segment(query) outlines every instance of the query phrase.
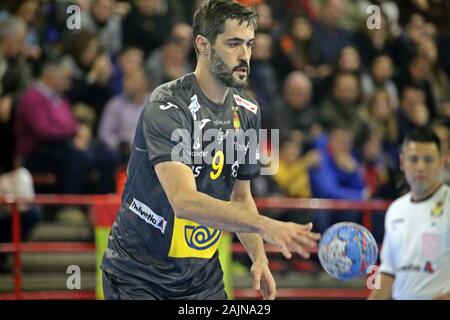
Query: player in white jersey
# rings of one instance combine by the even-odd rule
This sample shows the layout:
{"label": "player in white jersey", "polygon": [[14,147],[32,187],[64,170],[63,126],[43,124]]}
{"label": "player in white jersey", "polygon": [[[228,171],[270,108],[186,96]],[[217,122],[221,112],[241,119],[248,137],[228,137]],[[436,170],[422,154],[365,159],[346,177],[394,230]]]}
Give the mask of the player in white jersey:
{"label": "player in white jersey", "polygon": [[385,221],[385,235],[381,252],[380,280],[381,288],[371,291],[369,299],[450,299],[450,187],[441,182],[441,173],[444,165],[439,138],[430,129],[424,128],[411,133],[404,141],[400,158],[401,166],[411,191],[394,202],[388,209]]}

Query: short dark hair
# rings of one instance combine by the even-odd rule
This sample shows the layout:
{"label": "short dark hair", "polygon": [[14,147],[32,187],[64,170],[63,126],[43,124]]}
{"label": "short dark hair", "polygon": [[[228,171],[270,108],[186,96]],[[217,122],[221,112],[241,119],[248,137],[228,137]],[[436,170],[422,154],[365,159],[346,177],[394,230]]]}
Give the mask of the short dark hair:
{"label": "short dark hair", "polygon": [[439,153],[441,153],[441,142],[438,136],[437,135],[431,128],[427,127],[423,127],[414,130],[408,134],[405,138],[403,143],[403,147],[404,147],[410,142],[428,143],[432,143],[436,145],[437,148]]}
{"label": "short dark hair", "polygon": [[194,47],[198,56],[198,50],[195,44],[195,40],[198,35],[206,37],[213,45],[218,35],[224,32],[225,24],[226,20],[231,19],[237,19],[241,25],[245,21],[249,27],[251,24],[256,29],[258,16],[255,8],[247,8],[236,2],[229,0],[208,0],[195,11],[193,22],[193,35]]}

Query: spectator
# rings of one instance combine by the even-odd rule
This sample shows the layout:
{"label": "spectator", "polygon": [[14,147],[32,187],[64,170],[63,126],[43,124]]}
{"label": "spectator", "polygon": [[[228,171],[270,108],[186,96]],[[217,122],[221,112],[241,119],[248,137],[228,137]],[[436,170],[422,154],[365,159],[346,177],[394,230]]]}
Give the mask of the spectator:
{"label": "spectator", "polygon": [[373,63],[375,58],[381,55],[391,55],[393,48],[394,39],[392,35],[388,17],[381,11],[380,28],[368,29],[365,21],[360,30],[356,32],[353,38],[353,41],[360,55],[363,67],[369,68]]}
{"label": "spectator", "polygon": [[157,48],[163,45],[164,41],[169,37],[171,24],[170,19],[167,15],[163,13],[163,1],[159,0],[134,0],[131,11],[123,18],[122,26],[124,46],[129,47],[131,46],[140,48],[144,52],[144,56],[147,58],[150,53]]}
{"label": "spectator", "polygon": [[283,190],[285,196],[294,197],[307,198],[311,197],[311,190],[308,170],[318,166],[320,162],[320,153],[315,150],[311,150],[304,154],[303,154],[303,139],[297,140],[291,137],[284,141],[280,149],[279,162],[279,169],[274,178],[274,179],[282,191]]}
{"label": "spectator", "polygon": [[12,17],[8,17],[0,22],[0,172],[3,173],[9,172],[16,168],[14,161],[14,155],[16,143],[16,138],[14,130],[14,125],[16,110],[15,106],[18,98],[21,93],[32,81],[31,69],[25,59],[26,49],[26,25],[20,19]]}
{"label": "spectator", "polygon": [[307,17],[299,16],[292,18],[288,25],[288,32],[279,39],[275,53],[274,65],[278,73],[279,78],[284,78],[287,74],[293,70],[298,70],[304,72],[310,77],[322,77],[328,75],[330,70],[325,68],[317,69],[315,67],[317,63],[312,40],[312,25],[310,21]]}
{"label": "spectator", "polygon": [[385,152],[397,163],[396,168],[399,168],[397,159],[399,154],[398,145],[400,142],[399,134],[400,136],[397,120],[394,106],[392,103],[388,92],[382,89],[374,92],[368,100],[365,111],[366,115],[364,117],[366,122],[370,123],[377,131],[382,134],[382,145]]}
{"label": "spectator", "polygon": [[380,55],[375,58],[370,68],[370,72],[363,74],[361,80],[363,94],[366,99],[373,95],[376,90],[385,90],[389,94],[390,104],[396,107],[398,106],[398,90],[396,85],[392,79],[393,73],[393,67],[391,58],[387,55]]}
{"label": "spectator", "polygon": [[[309,170],[312,193],[314,198],[337,199],[362,200],[370,197],[369,191],[366,187],[362,174],[361,168],[356,160],[351,153],[352,149],[354,135],[348,127],[336,126],[330,130],[328,135],[324,135],[316,140],[315,147],[320,150],[321,158],[320,165],[316,168],[312,168]],[[321,212],[317,212],[314,216],[314,224],[318,231],[322,232],[333,223],[340,220],[359,222],[359,214],[352,212],[339,213]]]}
{"label": "spectator", "polygon": [[425,95],[423,91],[419,88],[412,86],[407,86],[403,88],[400,101],[400,106],[397,111],[397,117],[399,132],[399,137],[401,142],[407,134],[418,128],[427,126],[429,123],[430,117],[428,109],[425,104]]}
{"label": "spectator", "polygon": [[383,139],[383,133],[370,123],[362,127],[355,139],[355,157],[362,169],[363,178],[367,189],[372,198],[393,199],[391,198],[397,197],[396,184],[397,179],[401,179],[396,174],[394,160],[389,155],[385,154],[382,147]]}
{"label": "spectator", "polygon": [[147,72],[152,80],[153,89],[162,84],[163,83],[176,79],[189,72],[193,71],[193,67],[188,62],[187,52],[185,51],[180,43],[170,39],[164,46],[155,50],[149,57],[145,63]]}
{"label": "spectator", "polygon": [[121,159],[120,164],[127,163],[138,120],[144,105],[149,95],[149,91],[150,81],[146,77],[142,69],[124,75],[124,93],[115,97],[107,103],[100,123],[99,132],[99,139],[111,149],[121,155]]}
{"label": "spectator", "polygon": [[123,90],[123,79],[124,75],[135,71],[136,70],[143,70],[143,52],[139,48],[133,47],[125,48],[119,53],[118,58],[114,60],[112,79],[111,81],[112,85],[112,89],[115,94],[121,94]]}
{"label": "spectator", "polygon": [[355,75],[357,78],[359,84],[361,81],[361,63],[358,51],[352,46],[346,46],[340,52],[336,63],[331,69],[332,73],[330,75],[320,79],[316,82],[316,86],[315,95],[313,100],[315,104],[320,105],[323,101],[323,97],[327,96],[331,90],[336,76],[341,73],[349,73]]}
{"label": "spectator", "polygon": [[89,11],[85,12],[81,15],[81,26],[82,30],[86,30],[94,32],[98,35],[101,47],[110,55],[115,55],[122,49],[122,44],[121,17],[115,13],[116,0],[93,0]]}
{"label": "spectator", "polygon": [[299,71],[294,71],[286,78],[283,85],[282,96],[276,104],[273,111],[275,128],[279,128],[280,132],[280,136],[289,136],[293,130],[300,131],[305,137],[306,143],[310,143],[313,138],[321,133],[321,129],[317,122],[317,115],[314,106],[311,105],[312,85],[310,79],[301,72]]}
{"label": "spectator", "polygon": [[261,119],[262,123],[262,128],[271,128],[272,126],[271,122],[273,115],[273,103],[275,102],[279,88],[277,75],[275,70],[270,62],[272,55],[272,38],[268,33],[262,32],[257,32],[255,35],[255,46],[252,53],[251,69],[249,81],[249,85],[255,95],[255,98],[258,102],[262,112],[266,115]]}
{"label": "spectator", "polygon": [[40,59],[42,52],[40,47],[39,42],[38,28],[40,23],[38,15],[40,7],[39,0],[20,0],[15,2],[11,13],[15,15],[19,18],[25,23],[27,28],[26,45],[26,57],[32,61],[36,62]]}
{"label": "spectator", "polygon": [[32,76],[30,67],[25,60],[26,48],[26,24],[21,20],[14,17],[10,17],[0,21],[0,96],[10,95],[14,102],[19,94],[32,82]]}
{"label": "spectator", "polygon": [[344,17],[344,6],[345,4],[343,0],[326,0],[322,5],[318,22],[314,23],[313,28],[313,37],[314,53],[317,58],[318,66],[325,68],[330,68],[338,60],[338,55],[344,47],[351,44],[352,40],[352,33],[338,26]]}
{"label": "spectator", "polygon": [[420,41],[426,34],[425,24],[425,20],[423,16],[419,14],[412,14],[407,23],[399,37],[393,42],[392,52],[392,56],[394,63],[398,68],[400,72],[405,73],[408,62],[413,58],[417,51],[417,46]]}
{"label": "spectator", "polygon": [[[30,173],[25,168],[21,167],[6,173],[0,167],[0,196],[13,196],[18,199],[33,200],[34,196],[33,180]],[[18,207],[20,214],[21,236],[22,241],[26,241],[34,227],[40,219],[41,215],[39,210],[31,205],[22,204]],[[10,206],[6,206],[0,205],[0,244],[12,242],[12,230],[11,226],[12,220],[11,210]],[[7,254],[0,254],[0,273],[10,273],[11,271],[7,264]]]}
{"label": "spectator", "polygon": [[320,108],[320,122],[326,129],[335,126],[335,125],[344,126],[356,132],[361,123],[361,112],[359,103],[360,97],[360,84],[357,77],[351,73],[340,73],[336,75],[333,86],[331,97],[323,102]]}
{"label": "spectator", "polygon": [[439,104],[450,99],[450,88],[449,79],[447,75],[444,70],[440,67],[438,59],[438,51],[437,46],[434,40],[430,37],[425,37],[419,42],[418,49],[418,54],[423,57],[429,62],[430,66],[430,71],[428,75],[428,79],[430,83],[433,97],[435,98],[437,104]]}
{"label": "spectator", "polygon": [[330,130],[328,135],[324,135],[318,138],[315,143],[315,147],[320,150],[322,160],[319,167],[310,170],[311,182],[313,196],[318,198],[347,199],[359,200],[367,198],[369,194],[365,186],[361,172],[361,169],[352,154],[353,139],[353,133],[346,127],[335,126]]}
{"label": "spectator", "polygon": [[17,155],[26,168],[33,172],[51,172],[57,174],[63,192],[78,194],[86,191],[85,185],[92,170],[96,168],[99,178],[92,191],[99,193],[105,193],[114,192],[115,188],[114,178],[115,166],[115,158],[112,153],[100,148],[95,148],[90,141],[90,130],[84,125],[78,126],[72,113],[70,104],[63,94],[71,85],[71,66],[66,60],[60,59],[55,61],[50,61],[44,64],[39,80],[31,87],[25,91],[19,102],[17,114]]}
{"label": "spectator", "polygon": [[68,96],[72,104],[79,103],[84,103],[92,107],[96,112],[97,120],[101,117],[102,111],[105,104],[113,95],[112,73],[113,69],[111,61],[109,57],[101,52],[100,45],[97,35],[89,31],[81,31],[71,36],[73,37],[69,48],[69,52],[74,61],[75,65],[74,73],[72,79],[73,85],[68,92]]}
{"label": "spectator", "polygon": [[399,76],[397,80],[397,86],[401,88],[407,85],[410,85],[419,88],[424,92],[425,96],[425,103],[428,110],[429,115],[431,119],[435,119],[437,116],[437,111],[436,100],[434,96],[433,91],[431,84],[429,80],[431,72],[431,65],[428,59],[420,55],[416,55],[408,64],[407,72]]}

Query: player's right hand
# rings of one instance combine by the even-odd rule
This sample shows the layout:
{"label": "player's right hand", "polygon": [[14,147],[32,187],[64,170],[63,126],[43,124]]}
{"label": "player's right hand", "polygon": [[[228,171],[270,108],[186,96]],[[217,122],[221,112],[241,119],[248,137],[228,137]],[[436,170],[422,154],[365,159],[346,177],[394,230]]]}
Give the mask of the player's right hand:
{"label": "player's right hand", "polygon": [[307,260],[310,256],[310,251],[317,247],[317,242],[320,238],[320,234],[312,232],[312,223],[304,225],[288,222],[283,222],[265,217],[264,225],[265,225],[261,234],[262,238],[268,243],[278,247],[283,256],[288,259],[292,258],[292,253],[298,253]]}

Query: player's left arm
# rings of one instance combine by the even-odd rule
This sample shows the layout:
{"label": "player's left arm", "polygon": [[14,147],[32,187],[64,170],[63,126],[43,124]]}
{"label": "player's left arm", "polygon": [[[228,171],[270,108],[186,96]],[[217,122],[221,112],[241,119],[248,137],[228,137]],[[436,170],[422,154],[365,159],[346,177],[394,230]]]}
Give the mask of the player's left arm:
{"label": "player's left arm", "polygon": [[[244,246],[253,263],[251,270],[253,281],[253,288],[256,290],[263,290],[264,299],[275,299],[276,295],[276,284],[272,274],[268,266],[268,259],[264,247],[264,243],[262,238],[259,234],[253,233],[237,233],[237,235]],[[236,179],[231,196],[231,201],[233,204],[245,209],[252,214],[259,214],[255,203],[251,194],[250,184],[250,180],[242,180]]]}

